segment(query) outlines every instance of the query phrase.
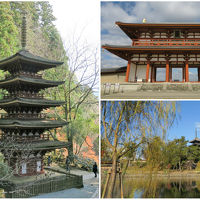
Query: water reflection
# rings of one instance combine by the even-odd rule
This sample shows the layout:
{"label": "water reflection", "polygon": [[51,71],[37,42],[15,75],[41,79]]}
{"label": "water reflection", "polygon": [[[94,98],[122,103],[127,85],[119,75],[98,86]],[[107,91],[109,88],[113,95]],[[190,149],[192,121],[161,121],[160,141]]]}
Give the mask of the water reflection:
{"label": "water reflection", "polygon": [[0,187],[0,198],[5,198],[4,189],[1,189]]}
{"label": "water reflection", "polygon": [[[149,176],[151,177],[141,178],[142,177],[134,178],[128,177],[124,178],[123,183],[124,187],[124,198],[200,198],[200,178],[179,178],[155,177]],[[119,184],[117,181],[116,186],[114,192],[114,197],[119,199],[120,195],[120,189]]]}

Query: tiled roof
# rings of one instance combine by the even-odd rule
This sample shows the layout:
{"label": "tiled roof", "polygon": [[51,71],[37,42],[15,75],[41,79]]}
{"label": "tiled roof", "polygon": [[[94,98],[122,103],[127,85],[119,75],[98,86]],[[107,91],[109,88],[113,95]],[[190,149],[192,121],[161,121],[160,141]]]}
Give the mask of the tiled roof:
{"label": "tiled roof", "polygon": [[200,139],[196,137],[194,140],[190,141],[190,143],[197,143],[195,142],[200,143]]}
{"label": "tiled roof", "polygon": [[59,65],[63,64],[63,62],[56,61],[47,59],[39,56],[34,55],[28,51],[26,50],[21,50],[19,51],[15,54],[5,59],[1,60],[0,61],[0,65],[12,59],[17,56],[18,56],[25,59],[29,59],[36,62],[40,62],[48,64],[52,64]]}
{"label": "tiled roof", "polygon": [[53,81],[42,79],[28,77],[20,76],[16,76],[18,77],[14,77],[9,79],[4,80],[0,80],[0,88],[4,87],[8,85],[19,84],[19,83],[22,84],[22,83],[28,85],[42,86],[40,87],[43,88],[52,87],[60,85],[64,83],[64,81]]}
{"label": "tiled roof", "polygon": [[157,45],[153,46],[132,46],[128,45],[130,46],[126,45],[112,45],[104,44],[106,45],[102,45],[102,48],[111,48],[115,49],[113,48],[118,49],[116,48],[125,49],[131,49],[129,50],[134,49],[196,49],[200,50],[200,46],[180,46],[176,45],[172,46],[155,46]]}
{"label": "tiled roof", "polygon": [[116,73],[119,72],[117,73],[121,72],[125,72],[127,67],[128,66],[122,66],[124,67],[112,68],[101,68],[101,73]]}

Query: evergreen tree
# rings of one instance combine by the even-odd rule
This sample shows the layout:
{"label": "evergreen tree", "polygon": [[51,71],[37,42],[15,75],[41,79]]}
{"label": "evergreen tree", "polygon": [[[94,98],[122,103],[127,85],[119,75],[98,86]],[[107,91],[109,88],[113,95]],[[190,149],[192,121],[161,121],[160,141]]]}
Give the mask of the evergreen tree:
{"label": "evergreen tree", "polygon": [[8,2],[1,2],[0,5],[0,59],[10,56],[16,52],[19,48],[19,40],[17,36],[18,36],[18,30],[16,26],[13,18],[14,14],[12,10],[11,11],[10,3]]}

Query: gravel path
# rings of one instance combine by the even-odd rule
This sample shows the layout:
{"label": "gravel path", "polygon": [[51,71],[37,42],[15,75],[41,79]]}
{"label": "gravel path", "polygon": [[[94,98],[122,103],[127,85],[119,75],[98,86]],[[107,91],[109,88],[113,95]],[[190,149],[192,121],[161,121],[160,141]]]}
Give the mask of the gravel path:
{"label": "gravel path", "polygon": [[83,175],[83,181],[84,187],[79,189],[75,188],[68,189],[56,192],[49,193],[45,194],[43,194],[33,197],[34,198],[99,198],[99,180],[98,176],[97,178],[94,177],[94,173],[89,172],[80,170],[71,170],[71,172],[70,173],[78,175]]}

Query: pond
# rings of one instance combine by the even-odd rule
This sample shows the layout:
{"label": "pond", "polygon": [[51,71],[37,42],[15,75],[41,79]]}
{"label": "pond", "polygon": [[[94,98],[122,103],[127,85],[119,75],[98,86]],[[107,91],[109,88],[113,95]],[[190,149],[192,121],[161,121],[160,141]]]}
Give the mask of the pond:
{"label": "pond", "polygon": [[[125,177],[123,180],[123,188],[124,198],[200,198],[200,176],[199,178],[193,177],[195,178],[179,177],[175,178],[159,177],[154,177],[151,176],[147,177]],[[114,194],[113,198],[120,198],[120,187],[119,180],[117,180],[115,187]],[[102,185],[102,192],[103,190],[103,183]]]}

